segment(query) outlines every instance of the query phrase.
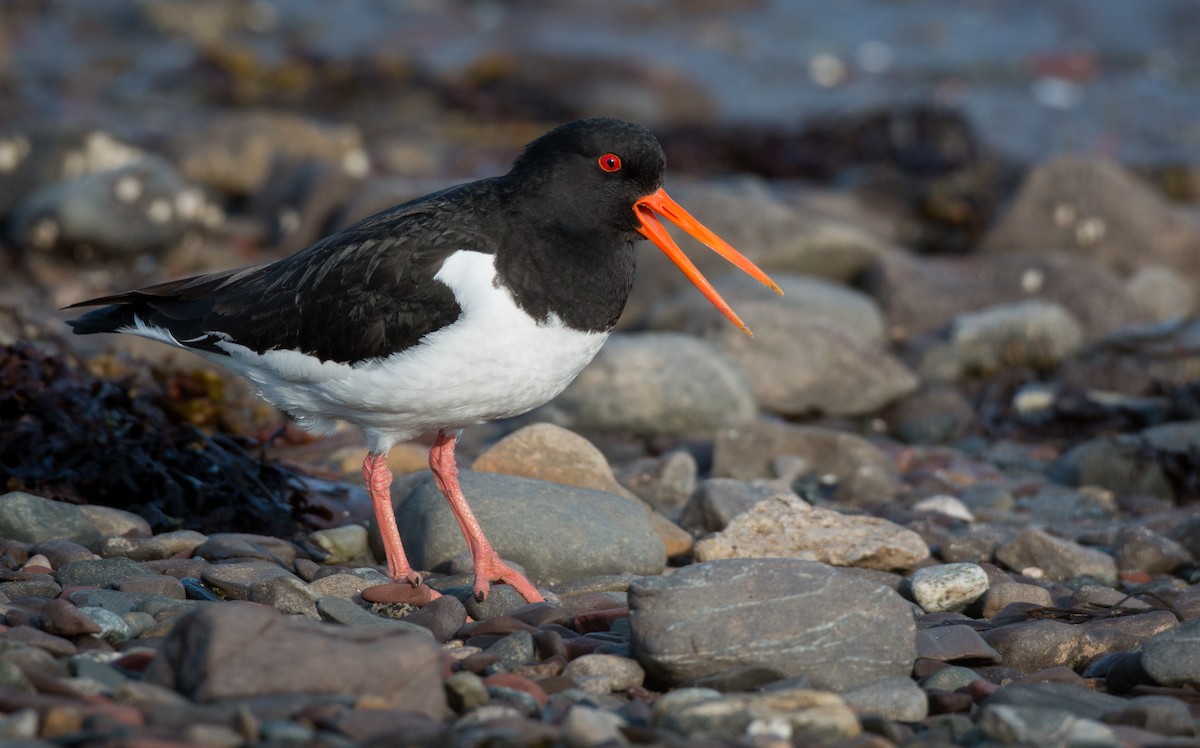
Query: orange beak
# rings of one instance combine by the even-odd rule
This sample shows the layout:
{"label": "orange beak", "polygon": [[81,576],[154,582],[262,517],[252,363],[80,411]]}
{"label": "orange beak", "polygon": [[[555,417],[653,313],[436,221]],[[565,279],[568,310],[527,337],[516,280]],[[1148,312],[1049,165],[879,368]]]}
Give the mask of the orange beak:
{"label": "orange beak", "polygon": [[641,222],[638,231],[662,250],[700,291],[722,314],[746,333],[753,337],[750,330],[672,239],[658,219],[658,214],[663,216],[743,271],[780,295],[782,291],[761,269],[693,217],[661,189],[636,201],[633,207]]}

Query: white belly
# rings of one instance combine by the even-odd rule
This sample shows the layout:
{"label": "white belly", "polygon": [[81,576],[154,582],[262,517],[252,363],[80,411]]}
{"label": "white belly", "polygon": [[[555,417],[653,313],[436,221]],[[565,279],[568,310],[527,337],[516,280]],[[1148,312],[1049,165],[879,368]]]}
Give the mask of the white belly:
{"label": "white belly", "polygon": [[270,402],[293,415],[301,425],[316,429],[329,426],[334,419],[346,420],[364,429],[373,451],[387,451],[393,444],[429,430],[459,428],[478,422],[518,415],[542,404],[559,394],[596,355],[609,333],[581,332],[566,327],[555,316],[539,324],[516,306],[508,289],[497,286],[493,255],[460,250],[449,257],[436,277],[453,290],[463,311],[458,321],[429,335],[408,350],[384,358],[351,365],[320,361],[298,352],[274,350],[259,354],[232,342],[218,343],[230,355],[211,357],[250,378]]}

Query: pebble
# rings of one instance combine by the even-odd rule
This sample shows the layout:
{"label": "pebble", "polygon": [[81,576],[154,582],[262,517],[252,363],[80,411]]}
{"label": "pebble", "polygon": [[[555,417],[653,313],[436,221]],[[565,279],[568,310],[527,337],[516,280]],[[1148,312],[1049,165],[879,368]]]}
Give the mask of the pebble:
{"label": "pebble", "polygon": [[0,537],[30,543],[36,543],[60,539],[70,540],[86,546],[101,539],[100,532],[79,506],[48,500],[22,491],[11,491],[0,496]]}
{"label": "pebble", "polygon": [[1142,645],[1141,665],[1153,680],[1163,686],[1191,688],[1200,687],[1200,619],[1189,621],[1146,640]]}
{"label": "pebble", "polygon": [[1012,541],[1003,545],[996,550],[996,558],[1015,571],[1026,573],[1033,568],[1046,580],[1058,581],[1080,576],[1093,576],[1105,584],[1115,585],[1117,578],[1117,568],[1113,557],[1098,550],[1087,548],[1069,540],[1052,536],[1046,532],[1035,528],[1026,528]]}
{"label": "pebble", "polygon": [[918,604],[927,612],[950,611],[961,611],[985,594],[989,586],[989,581],[986,573],[980,566],[970,563],[957,563],[925,567],[915,571],[910,580],[912,594]]}
{"label": "pebble", "polygon": [[578,679],[589,678],[596,679],[597,688],[603,693],[624,691],[628,689],[642,686],[646,673],[638,662],[630,658],[607,654],[588,654],[577,658],[568,663],[561,674]]}
{"label": "pebble", "polygon": [[[819,687],[844,690],[886,675],[909,673],[915,656],[913,626],[907,603],[890,589],[816,562],[787,559],[734,559],[698,564],[680,569],[672,575],[636,580],[630,588],[630,616],[633,654],[650,675],[672,684],[749,664],[770,667],[786,675],[805,674]],[[731,626],[729,610],[736,610],[736,624]],[[836,638],[826,633],[837,630]]]}
{"label": "pebble", "polygon": [[965,371],[977,374],[987,374],[1009,367],[1028,367],[1038,370],[1050,369],[1078,353],[1084,345],[1084,330],[1069,310],[1057,304],[1031,300],[1007,305],[994,306],[980,311],[960,315],[953,321],[950,334],[952,344]]}
{"label": "pebble", "polygon": [[782,495],[762,502],[733,518],[726,529],[697,542],[694,555],[700,561],[734,558],[795,558],[819,561],[836,566],[848,566],[884,570],[909,570],[929,556],[929,549],[918,534],[882,518],[857,515],[847,515],[827,509],[814,508],[796,496]]}
{"label": "pebble", "polygon": [[996,663],[1001,660],[1000,654],[983,640],[979,633],[967,625],[942,625],[920,628],[916,631],[916,657],[946,662],[967,661],[975,662]]}
{"label": "pebble", "polygon": [[759,694],[724,694],[706,689],[679,689],[666,695],[655,704],[652,721],[655,726],[686,738],[723,738],[729,740],[756,735],[788,740],[795,734],[802,734],[814,740],[829,742],[851,738],[861,733],[861,726],[856,716],[837,694],[809,689],[795,689]]}
{"label": "pebble", "polygon": [[615,476],[622,485],[657,511],[669,518],[677,519],[683,508],[695,492],[699,483],[697,461],[688,451],[674,450],[659,457],[643,458],[622,466]]}
{"label": "pebble", "polygon": [[548,423],[538,423],[524,427],[501,439],[477,457],[471,469],[477,472],[501,473],[630,496],[629,492],[618,482],[607,460],[601,451],[585,438],[567,429]]}
{"label": "pebble", "polygon": [[925,719],[928,713],[928,702],[925,692],[907,676],[893,676],[867,684],[841,694],[845,703],[862,713],[874,714],[890,720],[909,723],[915,723]]}
{"label": "pebble", "polygon": [[308,536],[315,544],[323,549],[329,554],[324,563],[332,565],[348,563],[371,558],[368,543],[368,534],[365,527],[361,525],[348,525],[341,527],[315,531]]}
{"label": "pebble", "polygon": [[[590,576],[615,573],[656,574],[665,566],[666,550],[643,508],[630,500],[609,493],[507,475],[462,470],[458,478],[489,540],[501,555],[522,566],[535,584],[549,585]],[[417,569],[443,570],[466,547],[460,529],[429,473],[399,478],[392,487],[396,513],[409,558]],[[555,543],[543,542],[546,537],[555,537]]]}
{"label": "pebble", "polygon": [[145,561],[169,559],[180,554],[191,554],[208,539],[204,534],[190,530],[179,530],[160,534],[152,537],[136,537],[114,536],[107,537],[97,546],[97,552],[101,557],[109,558],[121,556],[138,561]]}
{"label": "pebble", "polygon": [[62,566],[57,572],[58,581],[65,587],[118,585],[127,577],[152,575],[151,570],[142,564],[127,558],[118,557],[102,559],[75,561]]}

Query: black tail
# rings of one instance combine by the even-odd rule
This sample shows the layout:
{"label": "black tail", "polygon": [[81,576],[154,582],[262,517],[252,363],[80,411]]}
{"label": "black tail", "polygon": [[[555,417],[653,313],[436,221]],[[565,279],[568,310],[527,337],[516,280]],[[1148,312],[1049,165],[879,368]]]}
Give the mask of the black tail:
{"label": "black tail", "polygon": [[[132,303],[118,303],[90,311],[80,317],[66,321],[76,334],[111,333],[134,325],[134,318],[138,313],[140,304]],[[142,318],[146,319],[148,310],[143,310]],[[78,304],[72,306],[82,306]]]}

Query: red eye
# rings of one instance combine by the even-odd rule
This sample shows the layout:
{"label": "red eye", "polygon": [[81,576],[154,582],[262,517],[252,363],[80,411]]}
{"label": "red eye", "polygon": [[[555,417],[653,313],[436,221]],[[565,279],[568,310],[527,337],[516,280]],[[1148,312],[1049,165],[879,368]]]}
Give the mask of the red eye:
{"label": "red eye", "polygon": [[612,153],[608,153],[598,158],[598,163],[601,169],[607,172],[613,172],[618,171],[622,166],[620,157]]}

